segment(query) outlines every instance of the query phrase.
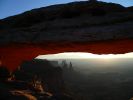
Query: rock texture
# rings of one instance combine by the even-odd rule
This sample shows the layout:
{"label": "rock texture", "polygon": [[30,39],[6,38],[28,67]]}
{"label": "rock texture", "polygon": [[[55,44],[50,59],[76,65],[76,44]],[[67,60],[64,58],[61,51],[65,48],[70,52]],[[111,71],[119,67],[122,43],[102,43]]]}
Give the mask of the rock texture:
{"label": "rock texture", "polygon": [[36,59],[34,59],[30,61],[25,61],[20,65],[20,69],[15,71],[15,75],[17,80],[26,81],[28,82],[32,80],[30,79],[33,79],[37,81],[41,81],[43,85],[44,91],[48,91],[58,93],[59,91],[59,93],[61,92],[62,93],[64,88],[64,84],[62,74],[62,70],[59,66],[59,65],[55,67],[56,66],[53,66],[51,62],[53,61],[42,60]]}
{"label": "rock texture", "polygon": [[121,53],[133,52],[133,45],[132,47],[133,41],[133,14],[132,7],[126,8],[118,4],[101,2],[94,2],[94,3],[86,1],[82,1],[80,2],[74,2],[66,4],[55,5],[32,10],[19,15],[13,16],[0,20],[0,61],[2,65],[6,66],[12,70],[21,64],[23,60],[30,60],[41,54],[47,54],[63,52],[88,52],[100,54]]}
{"label": "rock texture", "polygon": [[55,5],[32,10],[15,16],[10,17],[0,20],[0,44],[7,43],[12,43],[16,42],[23,43],[38,43],[48,41],[89,41],[106,40],[113,39],[132,38],[133,36],[132,30],[133,28],[133,16],[132,7],[128,8],[126,8],[118,4],[101,2],[96,2],[92,3],[92,2],[83,1],[81,2],[74,2],[66,4]]}
{"label": "rock texture", "polygon": [[[70,91],[67,91],[65,86],[63,76],[63,72],[61,67],[52,65],[52,61],[42,60],[36,59],[34,59],[30,61],[24,61],[20,66],[20,67],[13,71],[11,75],[12,77],[13,78],[8,77],[7,76],[5,80],[1,79],[0,80],[0,99],[5,100],[19,100],[17,99],[26,100],[74,100],[68,93]],[[0,69],[0,75],[5,75],[7,74],[2,72],[6,72],[2,70],[4,69]],[[67,92],[67,95],[66,93]]]}

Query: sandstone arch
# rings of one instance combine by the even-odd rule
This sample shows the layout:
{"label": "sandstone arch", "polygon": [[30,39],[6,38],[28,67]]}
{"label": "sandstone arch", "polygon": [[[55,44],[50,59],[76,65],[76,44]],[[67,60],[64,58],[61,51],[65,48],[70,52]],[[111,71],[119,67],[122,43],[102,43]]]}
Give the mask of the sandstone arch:
{"label": "sandstone arch", "polygon": [[133,39],[125,39],[123,40],[113,40],[92,42],[57,42],[48,42],[48,41],[44,43],[38,44],[28,44],[24,43],[18,44],[13,44],[1,45],[0,50],[0,59],[2,63],[2,65],[6,66],[11,70],[12,70],[18,67],[22,62],[22,61],[26,60],[30,60],[38,56],[39,55],[50,54],[64,52],[86,52],[98,54],[117,54],[131,52],[133,51]]}

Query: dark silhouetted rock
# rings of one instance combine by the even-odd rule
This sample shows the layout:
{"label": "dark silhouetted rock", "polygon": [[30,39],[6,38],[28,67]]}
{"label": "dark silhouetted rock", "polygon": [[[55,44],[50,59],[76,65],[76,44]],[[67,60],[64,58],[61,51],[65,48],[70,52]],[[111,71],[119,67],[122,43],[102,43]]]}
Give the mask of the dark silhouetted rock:
{"label": "dark silhouetted rock", "polygon": [[64,84],[62,76],[62,69],[58,66],[53,66],[53,64],[46,60],[33,60],[31,61],[26,61],[21,65],[20,69],[15,71],[14,73],[17,80],[28,81],[26,82],[31,82],[36,85],[36,82],[41,82],[44,89],[44,90],[48,91],[47,90],[51,92],[61,92],[63,90]]}
{"label": "dark silhouetted rock", "polygon": [[6,67],[2,66],[0,66],[0,80],[4,81],[5,80],[6,80],[10,77],[10,73],[8,69]]}
{"label": "dark silhouetted rock", "polygon": [[71,96],[64,94],[56,94],[52,96],[51,100],[74,100]]}
{"label": "dark silhouetted rock", "polygon": [[133,12],[133,6],[129,7],[126,9],[131,12]]}
{"label": "dark silhouetted rock", "polygon": [[133,25],[133,13],[127,9],[132,9],[130,8],[126,8],[118,4],[112,3],[100,2],[100,1],[93,3],[91,3],[87,1],[81,1],[79,2],[71,2],[73,3],[54,5],[50,6],[32,10],[15,16],[13,16],[0,20],[0,44],[14,43],[44,43],[44,41],[89,41],[106,40],[115,39],[132,38],[133,36],[132,31]]}

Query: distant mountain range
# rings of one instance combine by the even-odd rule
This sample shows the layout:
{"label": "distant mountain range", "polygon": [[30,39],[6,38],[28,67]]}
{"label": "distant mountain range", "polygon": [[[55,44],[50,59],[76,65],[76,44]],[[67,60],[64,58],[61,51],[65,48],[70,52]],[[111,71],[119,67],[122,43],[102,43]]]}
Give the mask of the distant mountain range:
{"label": "distant mountain range", "polygon": [[103,40],[122,39],[133,38],[133,7],[129,7],[127,8],[115,3],[97,2],[93,3],[88,1],[82,1],[78,2],[71,2],[73,3],[54,5],[50,6],[31,10],[15,16],[13,16],[0,20],[0,44],[11,43],[17,42],[18,43],[42,43],[46,41],[92,41]]}

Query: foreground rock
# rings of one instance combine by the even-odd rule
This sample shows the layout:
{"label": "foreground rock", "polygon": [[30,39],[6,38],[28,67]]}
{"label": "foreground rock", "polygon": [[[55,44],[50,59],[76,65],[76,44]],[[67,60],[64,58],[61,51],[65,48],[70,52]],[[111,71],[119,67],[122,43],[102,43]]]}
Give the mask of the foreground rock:
{"label": "foreground rock", "polygon": [[[21,66],[21,67],[14,71],[10,77],[8,79],[8,76],[5,80],[1,79],[3,80],[0,79],[0,99],[3,100],[19,100],[17,99],[24,100],[73,100],[72,97],[67,94],[65,94],[66,90],[65,89],[65,85],[63,82],[62,73],[62,69],[57,65],[56,65],[53,63],[46,60],[33,60],[31,61],[25,61]],[[2,76],[3,75],[2,71],[0,71],[0,75],[2,72]]]}

